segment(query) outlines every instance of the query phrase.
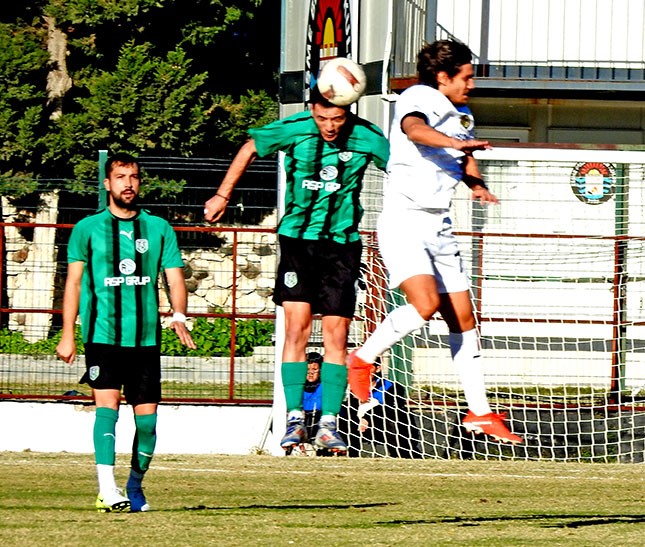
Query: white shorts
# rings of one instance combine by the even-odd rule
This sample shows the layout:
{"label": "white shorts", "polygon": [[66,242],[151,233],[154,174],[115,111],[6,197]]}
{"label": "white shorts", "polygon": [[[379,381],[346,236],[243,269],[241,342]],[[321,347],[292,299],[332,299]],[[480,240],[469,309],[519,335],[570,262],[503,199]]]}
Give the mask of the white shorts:
{"label": "white shorts", "polygon": [[447,210],[437,210],[433,212],[418,210],[393,211],[384,209],[378,220],[378,238],[380,252],[388,272],[390,288],[396,288],[404,281],[416,275],[424,274],[434,276],[436,281],[439,293],[455,293],[470,290],[470,281],[464,269],[457,242],[452,230],[452,223]]}

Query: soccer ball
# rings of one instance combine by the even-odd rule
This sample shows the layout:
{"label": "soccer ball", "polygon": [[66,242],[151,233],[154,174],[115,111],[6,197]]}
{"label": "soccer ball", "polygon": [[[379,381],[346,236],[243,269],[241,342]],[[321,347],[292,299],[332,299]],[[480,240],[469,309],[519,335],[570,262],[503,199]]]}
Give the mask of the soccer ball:
{"label": "soccer ball", "polygon": [[341,57],[337,57],[327,62],[321,70],[317,81],[317,85],[322,96],[336,106],[345,106],[357,101],[364,92],[366,87],[366,77],[364,72],[360,65],[349,59]]}

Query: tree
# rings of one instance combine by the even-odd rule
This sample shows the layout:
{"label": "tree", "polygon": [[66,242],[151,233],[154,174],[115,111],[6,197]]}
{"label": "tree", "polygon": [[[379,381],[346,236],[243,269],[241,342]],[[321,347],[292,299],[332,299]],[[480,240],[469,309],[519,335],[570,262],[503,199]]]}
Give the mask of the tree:
{"label": "tree", "polygon": [[139,154],[201,156],[227,155],[239,146],[249,126],[262,125],[276,117],[277,70],[279,46],[279,1],[270,0],[42,0],[5,11],[0,18],[0,157],[1,194],[16,192],[16,179],[33,178],[95,179],[97,149],[122,150]]}

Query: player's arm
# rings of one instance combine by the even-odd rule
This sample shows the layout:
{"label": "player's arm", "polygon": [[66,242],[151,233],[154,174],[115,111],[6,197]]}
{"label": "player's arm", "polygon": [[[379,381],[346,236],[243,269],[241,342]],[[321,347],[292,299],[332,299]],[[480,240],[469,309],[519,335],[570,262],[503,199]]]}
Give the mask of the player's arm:
{"label": "player's arm", "polygon": [[497,197],[491,193],[483,179],[476,160],[470,153],[465,156],[463,182],[471,189],[472,193],[471,198],[478,201],[483,204],[486,203],[498,203],[499,201]]}
{"label": "player's arm", "polygon": [[229,200],[236,185],[250,164],[254,161],[257,156],[257,151],[254,140],[250,138],[240,149],[231,163],[219,187],[216,192],[205,204],[204,213],[205,219],[209,222],[215,222],[221,218],[224,213]]}
{"label": "player's arm", "polygon": [[56,348],[56,352],[59,358],[68,363],[72,363],[76,355],[75,332],[75,326],[76,318],[78,314],[81,290],[81,283],[84,267],[84,262],[79,261],[69,263],[63,299],[63,316],[62,335],[59,343]]}
{"label": "player's arm", "polygon": [[491,148],[490,144],[486,141],[482,141],[473,139],[467,140],[462,140],[451,137],[435,129],[428,124],[424,115],[420,113],[412,113],[405,116],[401,122],[401,129],[411,141],[417,144],[438,148],[452,148],[463,152],[469,154],[476,150],[483,150]]}
{"label": "player's arm", "polygon": [[171,304],[174,313],[170,328],[175,331],[182,344],[192,349],[197,348],[185,324],[186,318],[185,316],[187,308],[187,292],[182,268],[168,268],[164,270],[167,281],[169,287]]}

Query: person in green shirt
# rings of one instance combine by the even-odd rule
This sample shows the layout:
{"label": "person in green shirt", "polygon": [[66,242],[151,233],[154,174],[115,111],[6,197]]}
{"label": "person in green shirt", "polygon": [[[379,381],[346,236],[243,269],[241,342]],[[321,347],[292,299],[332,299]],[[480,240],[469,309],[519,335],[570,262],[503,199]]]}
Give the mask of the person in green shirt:
{"label": "person in green shirt", "polygon": [[285,318],[285,334],[281,370],[287,409],[287,431],[280,444],[287,451],[307,440],[302,403],[307,371],[306,351],[314,314],[322,315],[324,358],[321,369],[323,390],[322,413],[314,446],[345,454],[347,447],[337,431],[336,420],[347,388],[347,337],[356,302],[356,284],[359,277],[362,248],[359,225],[363,212],[359,199],[365,170],[372,161],[378,169],[385,170],[389,154],[389,145],[381,130],[374,124],[353,114],[349,105],[340,107],[328,102],[315,87],[311,90],[310,109],[249,131],[250,138],[237,153],[214,196],[206,202],[204,212],[206,221],[215,222],[222,217],[235,186],[255,158],[283,152],[286,181],[285,207],[278,229],[280,256],[273,299],[275,303],[283,307]]}
{"label": "person in green shirt", "polygon": [[[136,206],[141,180],[138,161],[128,154],[116,154],[107,160],[104,184],[109,196],[109,206],[83,219],[73,227],[68,246],[68,269],[63,300],[63,323],[61,340],[56,349],[58,357],[70,364],[76,357],[75,323],[80,310],[82,333],[85,350],[86,372],[80,382],[90,384],[96,405],[94,429],[94,444],[99,486],[96,508],[100,511],[146,511],[150,508],[143,493],[142,480],[153,456],[156,440],[157,407],[161,397],[160,337],[161,333],[157,280],[160,271],[164,271],[170,291],[170,298],[174,314],[170,325],[185,346],[196,347],[185,325],[187,300],[182,260],[173,229],[166,221]],[[116,429],[122,388],[126,402],[134,408],[135,430],[130,475],[126,488],[127,497],[116,485],[114,474]]]}

